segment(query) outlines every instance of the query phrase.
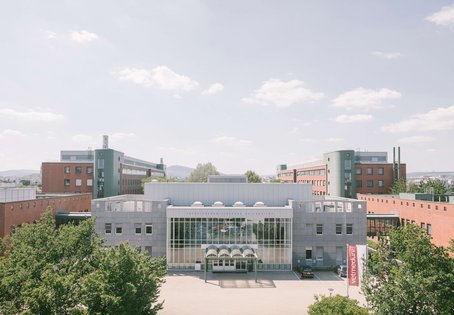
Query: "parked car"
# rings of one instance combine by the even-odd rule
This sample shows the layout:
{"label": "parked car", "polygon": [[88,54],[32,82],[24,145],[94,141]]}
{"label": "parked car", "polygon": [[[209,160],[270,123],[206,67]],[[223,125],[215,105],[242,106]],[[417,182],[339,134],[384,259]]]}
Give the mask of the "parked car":
{"label": "parked car", "polygon": [[341,277],[347,277],[347,265],[342,264],[344,265],[339,265],[335,266],[334,271],[337,274]]}
{"label": "parked car", "polygon": [[301,278],[314,278],[314,274],[312,268],[309,266],[303,266],[301,269]]}

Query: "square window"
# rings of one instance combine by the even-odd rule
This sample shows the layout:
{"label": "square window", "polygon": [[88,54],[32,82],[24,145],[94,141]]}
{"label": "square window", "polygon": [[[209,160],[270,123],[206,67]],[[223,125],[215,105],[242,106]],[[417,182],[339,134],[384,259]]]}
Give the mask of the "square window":
{"label": "square window", "polygon": [[116,224],[116,228],[115,232],[116,231],[115,233],[121,235],[122,233],[122,225],[120,224]]}
{"label": "square window", "polygon": [[373,175],[373,169],[370,167],[368,167],[367,170],[367,175]]}
{"label": "square window", "polygon": [[362,175],[362,169],[360,168],[355,168],[355,174],[358,175]]}
{"label": "square window", "polygon": [[384,181],[382,180],[378,180],[378,187],[383,188],[384,186]]}
{"label": "square window", "polygon": [[93,180],[91,179],[87,179],[87,184],[86,182],[87,187],[91,187],[93,184]]}
{"label": "square window", "polygon": [[336,224],[336,234],[338,235],[342,234],[342,224]]}
{"label": "square window", "polygon": [[316,227],[316,234],[318,235],[322,235],[323,233],[323,224],[317,224]]}
{"label": "square window", "polygon": [[421,223],[421,228],[424,229],[425,229],[425,223]]}
{"label": "square window", "polygon": [[359,180],[354,181],[356,182],[356,188],[362,188],[362,182],[363,181]]}
{"label": "square window", "polygon": [[65,187],[69,187],[70,185],[70,179],[64,179],[64,185]]}
{"label": "square window", "polygon": [[305,258],[309,260],[313,259],[312,258],[312,249],[306,249],[305,254]]}
{"label": "square window", "polygon": [[92,174],[93,172],[93,167],[89,166],[86,168],[86,173],[88,174]]}
{"label": "square window", "polygon": [[350,235],[353,234],[353,224],[346,224],[346,234]]}
{"label": "square window", "polygon": [[145,233],[148,235],[152,235],[153,230],[152,225],[153,224],[146,224],[145,227]]}
{"label": "square window", "polygon": [[105,223],[105,234],[111,234],[112,232],[112,224],[110,223]]}
{"label": "square window", "polygon": [[372,188],[373,186],[373,180],[367,180],[367,186],[368,188]]}
{"label": "square window", "polygon": [[81,185],[81,179],[76,179],[75,185],[78,187],[82,186]]}
{"label": "square window", "polygon": [[70,174],[70,166],[65,166],[64,169],[64,173],[66,174]]}
{"label": "square window", "polygon": [[75,169],[75,173],[78,174],[82,174],[82,167],[78,166],[76,166]]}
{"label": "square window", "polygon": [[383,167],[379,167],[378,170],[378,175],[384,175],[384,168]]}
{"label": "square window", "polygon": [[135,223],[134,225],[135,229],[135,233],[136,235],[138,234],[142,234],[142,227],[141,223]]}

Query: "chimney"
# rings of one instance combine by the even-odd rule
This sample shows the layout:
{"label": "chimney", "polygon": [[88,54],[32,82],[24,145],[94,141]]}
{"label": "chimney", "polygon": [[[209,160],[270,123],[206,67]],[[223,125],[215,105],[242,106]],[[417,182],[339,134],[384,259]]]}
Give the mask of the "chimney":
{"label": "chimney", "polygon": [[400,145],[398,148],[398,158],[397,156],[398,160],[397,169],[397,175],[399,181],[401,179],[400,172]]}
{"label": "chimney", "polygon": [[108,135],[103,135],[103,144],[102,148],[104,149],[108,149],[109,148],[108,143]]}

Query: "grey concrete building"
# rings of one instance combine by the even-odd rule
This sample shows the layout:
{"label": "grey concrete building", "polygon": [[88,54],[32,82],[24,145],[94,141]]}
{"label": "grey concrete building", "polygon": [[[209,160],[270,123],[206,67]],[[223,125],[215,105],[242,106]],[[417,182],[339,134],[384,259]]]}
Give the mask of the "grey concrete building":
{"label": "grey concrete building", "polygon": [[206,183],[164,183],[153,182],[145,184],[145,195],[125,195],[92,200],[92,214],[96,219],[96,231],[105,238],[107,246],[114,246],[121,242],[128,241],[131,245],[149,253],[154,257],[166,256],[168,269],[199,270],[204,268],[215,271],[290,270],[296,265],[308,265],[320,267],[328,267],[346,262],[346,244],[366,244],[366,202],[357,200],[313,195],[309,184]]}

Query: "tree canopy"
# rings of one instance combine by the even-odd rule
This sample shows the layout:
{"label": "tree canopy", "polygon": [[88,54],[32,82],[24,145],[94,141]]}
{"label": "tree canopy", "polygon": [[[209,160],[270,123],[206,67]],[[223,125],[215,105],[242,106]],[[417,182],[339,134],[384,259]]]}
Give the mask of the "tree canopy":
{"label": "tree canopy", "polygon": [[247,176],[249,184],[250,183],[260,183],[262,182],[262,178],[255,172],[251,170],[249,170],[245,172],[246,177]]}
{"label": "tree canopy", "polygon": [[219,173],[214,165],[210,162],[207,163],[203,164],[199,163],[195,169],[192,172],[188,178],[189,183],[190,182],[207,182],[208,180],[208,176],[211,175],[219,175]]}
{"label": "tree canopy", "polygon": [[132,309],[134,314],[155,314],[163,305],[156,302],[165,271],[163,260],[154,260],[144,254],[139,253],[125,244],[117,248],[103,249],[101,240],[95,233],[93,220],[84,221],[77,225],[67,224],[57,229],[51,212],[47,211],[37,224],[27,224],[20,228],[10,237],[10,243],[7,247],[4,256],[0,258],[0,315],[13,314],[131,314],[126,308]]}
{"label": "tree canopy", "polygon": [[447,250],[431,243],[430,236],[422,229],[412,224],[389,231],[388,237],[382,237],[375,252],[370,254],[366,264],[367,266],[363,283],[363,290],[370,305],[376,314],[454,314],[454,301],[453,297],[454,287],[454,261],[449,256]]}
{"label": "tree canopy", "polygon": [[331,297],[321,296],[315,296],[316,302],[312,304],[308,307],[308,314],[311,315],[365,315],[369,314],[367,309],[358,305],[358,301],[350,299],[344,296],[336,295]]}
{"label": "tree canopy", "polygon": [[448,189],[444,181],[439,179],[432,179],[422,180],[418,183],[407,183],[405,180],[401,179],[394,183],[394,184],[391,188],[390,192],[393,194],[397,194],[406,192],[409,193],[426,193],[441,194],[439,195],[448,193]]}

